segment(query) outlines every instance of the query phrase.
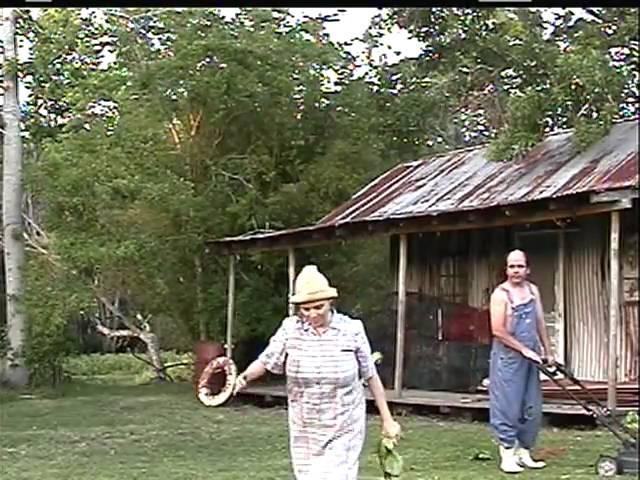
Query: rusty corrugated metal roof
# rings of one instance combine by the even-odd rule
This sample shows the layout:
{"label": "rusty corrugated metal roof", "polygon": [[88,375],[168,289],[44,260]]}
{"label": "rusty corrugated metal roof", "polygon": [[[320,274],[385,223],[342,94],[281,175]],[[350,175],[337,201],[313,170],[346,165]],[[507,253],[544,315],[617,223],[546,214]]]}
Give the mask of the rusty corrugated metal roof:
{"label": "rusty corrugated metal roof", "polygon": [[456,151],[399,165],[377,178],[346,202],[319,221],[317,225],[341,224],[345,222],[402,218],[481,209],[491,207],[514,204],[587,192],[596,192],[638,186],[638,122],[635,120],[617,123],[606,137],[581,154],[576,154],[571,141],[572,132],[557,133],[549,136],[522,159],[511,162],[494,162],[487,160],[487,146]]}
{"label": "rusty corrugated metal roof", "polygon": [[499,206],[518,204],[576,194],[638,187],[638,118],[615,124],[607,136],[582,153],[577,153],[572,143],[572,131],[557,132],[549,135],[523,158],[510,162],[492,162],[487,157],[487,145],[454,151],[398,165],[375,179],[340,206],[324,217],[317,224],[273,232],[256,233],[213,240],[212,244],[249,244],[253,241],[268,240],[290,236],[300,238],[318,231],[346,225],[484,209]]}

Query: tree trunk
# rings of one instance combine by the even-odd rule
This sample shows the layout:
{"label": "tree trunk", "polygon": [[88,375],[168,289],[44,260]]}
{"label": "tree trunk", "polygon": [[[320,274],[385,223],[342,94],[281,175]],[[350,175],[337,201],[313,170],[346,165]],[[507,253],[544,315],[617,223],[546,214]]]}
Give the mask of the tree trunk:
{"label": "tree trunk", "polygon": [[4,62],[4,91],[3,114],[5,126],[3,149],[3,229],[6,293],[6,308],[9,348],[5,363],[4,379],[9,385],[17,387],[25,386],[30,378],[24,360],[24,345],[26,317],[22,303],[23,293],[22,277],[25,260],[25,249],[23,233],[22,206],[23,187],[22,182],[22,145],[20,133],[20,118],[18,104],[16,67],[17,57],[15,37],[16,9],[4,9],[3,27],[4,33],[3,43],[5,55]]}

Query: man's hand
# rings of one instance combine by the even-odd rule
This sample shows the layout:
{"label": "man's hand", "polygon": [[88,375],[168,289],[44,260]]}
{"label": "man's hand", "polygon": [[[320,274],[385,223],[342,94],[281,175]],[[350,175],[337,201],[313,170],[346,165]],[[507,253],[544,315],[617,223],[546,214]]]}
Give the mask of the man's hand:
{"label": "man's hand", "polygon": [[543,363],[544,365],[553,366],[556,364],[556,360],[552,352],[546,353],[545,351],[545,355],[542,358]]}
{"label": "man's hand", "polygon": [[534,351],[530,349],[526,348],[522,350],[521,354],[526,358],[538,364],[543,364],[542,358]]}

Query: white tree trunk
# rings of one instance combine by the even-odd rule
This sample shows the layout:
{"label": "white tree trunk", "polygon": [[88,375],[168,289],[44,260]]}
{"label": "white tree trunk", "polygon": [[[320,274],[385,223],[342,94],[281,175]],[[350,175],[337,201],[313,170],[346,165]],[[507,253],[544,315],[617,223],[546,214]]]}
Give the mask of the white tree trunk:
{"label": "white tree trunk", "polygon": [[3,42],[5,57],[3,62],[4,88],[3,116],[5,126],[3,148],[3,190],[2,194],[4,255],[5,265],[7,327],[9,343],[9,351],[4,363],[4,380],[10,385],[18,387],[26,385],[28,381],[28,372],[24,360],[24,345],[26,317],[22,303],[23,293],[22,277],[25,260],[25,249],[23,233],[22,206],[23,187],[22,182],[22,145],[20,133],[20,118],[18,106],[16,66],[17,58],[15,37],[16,15],[15,9],[3,9]]}

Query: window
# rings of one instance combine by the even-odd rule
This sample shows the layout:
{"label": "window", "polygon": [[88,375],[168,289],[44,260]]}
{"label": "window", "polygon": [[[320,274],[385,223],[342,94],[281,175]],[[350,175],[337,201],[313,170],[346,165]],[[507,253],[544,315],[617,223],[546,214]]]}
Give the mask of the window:
{"label": "window", "polygon": [[438,296],[442,299],[449,302],[466,304],[468,299],[468,272],[467,267],[469,258],[468,247],[468,232],[464,231],[454,231],[438,236],[438,243],[439,265],[438,271],[439,281],[438,285],[439,289]]}

